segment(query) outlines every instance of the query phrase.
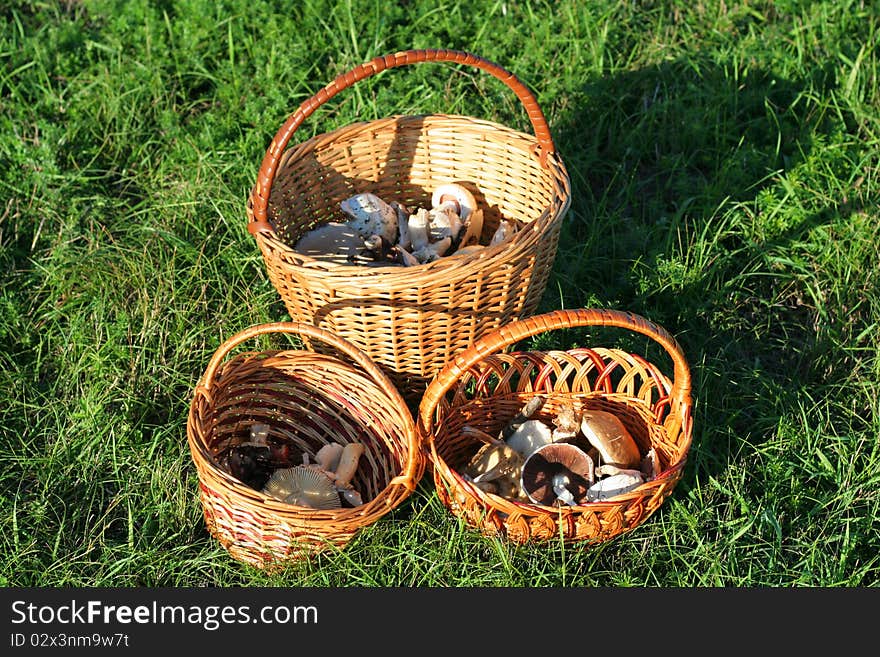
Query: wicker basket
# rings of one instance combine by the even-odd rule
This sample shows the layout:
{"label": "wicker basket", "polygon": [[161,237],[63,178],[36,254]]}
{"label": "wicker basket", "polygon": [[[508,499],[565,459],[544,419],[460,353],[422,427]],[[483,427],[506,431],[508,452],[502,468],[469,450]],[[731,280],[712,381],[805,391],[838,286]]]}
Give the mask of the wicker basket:
{"label": "wicker basket", "polygon": [[[187,437],[199,478],[199,494],[208,531],[238,560],[269,570],[332,546],[344,547],[359,529],[373,522],[399,505],[414,490],[424,471],[425,459],[417,441],[414,422],[404,400],[385,374],[352,344],[310,325],[290,321],[254,326],[231,337],[216,351],[195,391],[188,416]],[[223,447],[248,437],[250,428],[255,423],[269,424],[271,444],[286,445],[296,463],[301,463],[303,451],[312,455],[331,440],[343,444],[359,441],[365,446],[353,483],[364,499],[362,506],[320,510],[283,503],[241,482],[220,465]],[[317,341],[338,351],[335,355],[296,350],[245,352],[227,358],[232,350],[246,340],[267,333],[284,333]]]}
{"label": "wicker basket", "polygon": [[[324,328],[358,346],[387,373],[407,398],[421,397],[426,385],[451,355],[466,348],[486,332],[534,312],[542,296],[556,254],[561,221],[570,204],[570,179],[554,148],[546,119],[529,89],[510,72],[473,54],[444,50],[413,50],[376,58],[340,76],[300,106],[280,128],[267,151],[248,201],[249,229],[259,245],[270,278],[293,319]],[[471,255],[459,254],[414,267],[337,265],[301,255],[291,248],[303,233],[326,222],[346,220],[338,207],[341,200],[363,191],[415,207],[428,206],[431,192],[438,184],[455,181],[469,184],[484,212],[484,244],[503,218],[520,220],[526,226],[510,241]],[[356,82],[390,68],[421,62],[446,62],[469,65],[499,78],[514,92],[527,111],[535,136],[472,117],[443,114],[396,116],[351,124],[286,148],[295,130],[324,102]]]}
{"label": "wicker basket", "polygon": [[[426,391],[419,412],[419,433],[428,453],[438,496],[451,512],[486,535],[503,535],[517,543],[542,542],[554,540],[600,542],[637,527],[663,503],[680,479],[692,438],[692,407],[689,368],[679,345],[665,330],[637,315],[609,310],[582,309],[567,311],[559,310],[517,321],[484,337],[471,348],[456,356],[439,374]],[[660,474],[633,490],[603,501],[561,507],[519,502],[478,489],[459,473],[482,445],[465,424],[494,436],[535,395],[545,400],[535,419],[550,421],[563,405],[573,402],[584,408],[609,411],[618,415],[644,454],[653,447],[660,459]],[[581,326],[607,326],[624,328],[654,339],[672,358],[675,376],[671,382],[655,364],[638,355],[618,349],[597,346],[559,351],[503,351],[521,340],[548,331]]]}

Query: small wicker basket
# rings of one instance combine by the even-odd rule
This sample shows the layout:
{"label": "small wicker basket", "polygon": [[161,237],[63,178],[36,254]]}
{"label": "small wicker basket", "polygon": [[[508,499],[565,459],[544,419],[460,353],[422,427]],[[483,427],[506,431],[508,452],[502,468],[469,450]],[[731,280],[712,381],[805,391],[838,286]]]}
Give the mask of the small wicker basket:
{"label": "small wicker basket", "polygon": [[[551,540],[601,542],[635,528],[656,510],[671,493],[682,474],[692,436],[692,408],[689,367],[675,339],[662,328],[637,315],[611,310],[558,310],[515,322],[481,338],[474,346],[454,358],[428,387],[419,410],[419,433],[429,457],[438,496],[450,512],[486,535],[502,535],[517,543],[544,542]],[[535,395],[545,400],[535,419],[549,421],[566,404],[574,402],[586,410],[597,409],[614,413],[628,429],[643,454],[653,447],[660,460],[660,474],[633,490],[602,501],[560,507],[520,502],[481,490],[459,474],[482,444],[466,426],[473,427],[493,436]],[[503,351],[521,340],[552,330],[581,326],[621,327],[652,338],[670,354],[675,369],[672,382],[655,365],[639,355],[608,347],[575,348],[565,351]]]}
{"label": "small wicker basket", "polygon": [[[199,495],[208,530],[236,559],[269,571],[295,560],[306,558],[332,545],[340,548],[346,545],[360,528],[372,523],[402,503],[414,490],[424,471],[425,459],[417,441],[414,422],[401,395],[383,372],[353,345],[309,324],[282,322],[254,326],[231,337],[217,349],[195,390],[187,422],[188,441],[199,479]],[[358,441],[365,446],[353,483],[364,499],[363,505],[322,511],[281,502],[243,483],[219,464],[224,448],[246,438],[255,423],[270,425],[269,442],[285,447],[299,464],[303,453],[313,455],[329,441],[345,444]],[[310,338],[336,350],[336,355],[291,349],[240,353],[227,359],[231,351],[244,341],[270,332]]]}
{"label": "small wicker basket", "polygon": [[[269,277],[293,319],[324,328],[358,346],[389,375],[408,400],[419,398],[428,382],[452,355],[466,348],[486,332],[534,312],[542,296],[556,255],[561,222],[570,204],[570,179],[556,152],[546,120],[532,92],[512,73],[476,55],[451,50],[411,50],[376,58],[340,76],[302,104],[280,128],[268,148],[248,200],[248,229],[259,245]],[[331,221],[345,221],[339,202],[357,193],[367,192],[414,207],[428,206],[433,188],[448,182],[461,182],[470,188],[484,211],[483,244],[504,219],[517,219],[524,227],[510,241],[470,254],[457,254],[415,267],[374,267],[330,263],[297,253],[292,247],[305,232]],[[477,67],[502,81],[514,92],[528,113],[534,137],[495,123],[466,116],[443,114],[396,116],[351,124],[286,148],[293,134],[320,105],[356,82],[388,69],[423,62],[446,62]]]}

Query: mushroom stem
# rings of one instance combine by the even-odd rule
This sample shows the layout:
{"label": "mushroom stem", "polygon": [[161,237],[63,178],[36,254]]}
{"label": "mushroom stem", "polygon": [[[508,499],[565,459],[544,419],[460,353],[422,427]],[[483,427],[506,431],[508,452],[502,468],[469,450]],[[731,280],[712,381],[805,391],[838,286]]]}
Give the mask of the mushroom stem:
{"label": "mushroom stem", "polygon": [[337,487],[346,487],[353,478],[357,468],[359,459],[366,449],[362,443],[350,443],[345,445],[339,459],[339,463],[335,471]]}

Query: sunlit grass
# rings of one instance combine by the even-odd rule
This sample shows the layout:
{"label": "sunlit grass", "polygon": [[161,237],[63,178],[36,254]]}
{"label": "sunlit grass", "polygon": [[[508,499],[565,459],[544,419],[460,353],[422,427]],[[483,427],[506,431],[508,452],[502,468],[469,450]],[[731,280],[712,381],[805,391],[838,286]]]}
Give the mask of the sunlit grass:
{"label": "sunlit grass", "polygon": [[[6,2],[0,12],[0,504],[0,583],[29,586],[303,585],[308,586],[877,586],[880,544],[880,404],[880,231],[877,213],[880,121],[878,18],[860,2],[697,3],[378,1],[275,3],[259,0],[167,2]],[[286,117],[332,78],[377,55],[423,46],[469,50],[507,67],[534,89],[572,179],[571,207],[541,310],[595,305],[634,311],[657,322],[679,337],[694,372],[695,440],[684,477],[666,504],[634,532],[598,546],[515,546],[474,534],[445,511],[427,476],[407,503],[364,531],[345,549],[270,575],[235,562],[205,530],[184,429],[192,389],[220,342],[245,326],[286,318],[246,224],[245,203],[267,145]],[[445,112],[478,116],[530,132],[529,119],[509,89],[488,76],[458,66],[426,65],[385,72],[342,93],[308,119],[295,141],[356,121],[400,113]],[[582,334],[569,332],[539,343],[567,345]]]}

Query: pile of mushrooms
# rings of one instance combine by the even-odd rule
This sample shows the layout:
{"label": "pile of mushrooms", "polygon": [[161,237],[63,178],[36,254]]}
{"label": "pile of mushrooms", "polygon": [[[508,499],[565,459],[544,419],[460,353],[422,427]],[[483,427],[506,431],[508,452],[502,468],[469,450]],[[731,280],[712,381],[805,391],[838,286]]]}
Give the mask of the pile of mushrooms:
{"label": "pile of mushrooms", "polygon": [[296,252],[314,258],[343,264],[366,265],[392,265],[413,266],[432,262],[444,256],[474,252],[487,246],[492,246],[511,238],[519,227],[513,220],[503,220],[486,246],[480,243],[483,226],[483,210],[478,207],[474,196],[464,185],[452,182],[439,185],[433,190],[430,208],[410,208],[394,200],[387,202],[373,193],[365,192],[356,194],[340,202],[340,209],[347,218],[344,222],[331,221],[304,233],[293,247]]}
{"label": "pile of mushrooms", "polygon": [[503,428],[496,437],[469,425],[463,426],[463,431],[485,443],[460,472],[464,479],[480,489],[515,501],[528,502],[549,506],[576,506],[609,499],[632,490],[659,475],[660,467],[657,452],[653,447],[642,455],[637,444],[623,422],[613,413],[595,409],[579,409],[573,404],[565,404],[550,423],[532,418],[544,404],[544,398],[534,396]]}
{"label": "pile of mushrooms", "polygon": [[362,495],[353,487],[351,482],[357,469],[358,461],[365,449],[363,444],[355,442],[344,445],[337,443],[329,443],[321,447],[315,455],[315,463],[310,463],[308,453],[303,453],[303,464],[288,468],[275,470],[263,488],[264,493],[287,503],[319,509],[330,509],[341,508],[343,501],[349,506],[354,507],[363,504]]}
{"label": "pile of mushrooms", "polygon": [[236,440],[230,439],[218,448],[220,465],[236,478],[250,487],[285,503],[317,509],[330,509],[360,506],[363,502],[362,496],[352,483],[361,457],[365,451],[365,446],[359,442],[348,443],[344,445],[334,442],[326,443],[313,455],[303,451],[300,464],[294,465],[289,445],[285,442],[280,444],[270,439],[270,426],[263,423],[253,423],[250,428],[248,440]]}

